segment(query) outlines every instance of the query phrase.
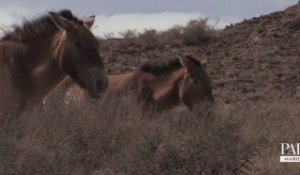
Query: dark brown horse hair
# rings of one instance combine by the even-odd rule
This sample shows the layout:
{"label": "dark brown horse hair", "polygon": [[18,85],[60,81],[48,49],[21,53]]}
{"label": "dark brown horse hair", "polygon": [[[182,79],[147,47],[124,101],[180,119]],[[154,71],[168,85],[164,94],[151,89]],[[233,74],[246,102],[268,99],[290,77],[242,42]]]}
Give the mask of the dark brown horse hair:
{"label": "dark brown horse hair", "polygon": [[[154,75],[160,75],[162,74],[171,72],[179,69],[183,67],[182,66],[180,62],[178,57],[174,57],[176,58],[170,59],[169,60],[156,64],[158,63],[146,63],[140,66],[138,69],[146,73],[150,73]],[[186,55],[185,57],[187,58],[194,64],[201,67],[201,64],[197,59],[190,55]]]}
{"label": "dark brown horse hair", "polygon": [[[14,26],[12,31],[11,32],[7,32],[0,40],[1,41],[18,41],[22,42],[24,41],[33,39],[37,37],[46,33],[48,33],[57,32],[58,28],[54,25],[49,14],[45,15],[35,19],[28,19],[23,22],[23,24]],[[83,25],[83,22],[73,15],[71,11],[67,9],[64,9],[57,12],[56,13],[61,16],[73,22],[78,24]]]}

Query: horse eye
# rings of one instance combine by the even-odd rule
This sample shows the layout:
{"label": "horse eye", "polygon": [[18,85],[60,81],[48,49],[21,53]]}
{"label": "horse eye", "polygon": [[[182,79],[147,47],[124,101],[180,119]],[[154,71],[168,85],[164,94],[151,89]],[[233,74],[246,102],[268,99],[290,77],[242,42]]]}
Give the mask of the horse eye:
{"label": "horse eye", "polygon": [[83,48],[83,44],[79,42],[75,42],[74,45],[79,48]]}
{"label": "horse eye", "polygon": [[195,80],[191,80],[194,84],[199,85],[199,82]]}

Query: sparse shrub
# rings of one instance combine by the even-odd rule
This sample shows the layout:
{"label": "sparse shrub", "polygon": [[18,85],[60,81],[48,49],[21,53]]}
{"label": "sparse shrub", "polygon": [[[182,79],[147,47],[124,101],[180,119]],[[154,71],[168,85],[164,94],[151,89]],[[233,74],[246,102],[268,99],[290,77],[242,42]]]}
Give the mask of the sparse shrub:
{"label": "sparse shrub", "polygon": [[176,110],[160,114],[156,113],[148,114],[142,111],[138,104],[127,96],[119,97],[112,97],[98,101],[80,100],[65,104],[64,94],[53,93],[34,115],[17,119],[0,128],[0,174],[22,174],[26,175],[75,174],[81,175],[90,174],[122,174],[126,175],[139,174],[167,174],[191,175],[196,174],[239,174],[243,173],[254,174],[266,173],[278,175],[287,172],[297,172],[300,168],[283,166],[278,163],[279,150],[278,146],[281,141],[292,142],[298,138],[299,104],[289,101],[271,104],[240,104],[230,108],[218,103],[213,110],[207,110],[203,107],[199,107],[194,111]]}
{"label": "sparse shrub", "polygon": [[121,35],[121,36],[123,40],[122,41],[123,43],[122,44],[125,48],[129,46],[135,45],[138,42],[136,42],[138,34],[137,34],[136,30],[126,30],[118,33]]}
{"label": "sparse shrub", "polygon": [[184,27],[182,26],[176,25],[178,26],[174,26],[166,31],[162,32],[161,37],[163,39],[163,43],[167,45],[169,44],[169,45],[177,47],[182,46],[183,43],[182,38],[183,31]]}
{"label": "sparse shrub", "polygon": [[148,50],[149,49],[154,49],[161,48],[163,46],[160,39],[160,34],[154,29],[145,29],[144,32],[140,33],[138,37],[138,40],[140,44],[141,44],[143,48]]}
{"label": "sparse shrub", "polygon": [[[136,52],[140,49],[149,50],[166,48],[167,47],[179,47],[183,45],[197,45],[206,43],[216,39],[219,35],[220,31],[214,29],[214,27],[208,24],[208,19],[206,18],[204,19],[191,20],[184,26],[180,26],[178,25],[174,26],[166,31],[158,31],[154,29],[146,29],[142,32],[139,33],[135,30],[126,30],[118,33],[121,37],[118,43],[119,43],[118,49],[122,52],[131,54]],[[108,35],[106,40],[110,40]]]}
{"label": "sparse shrub", "polygon": [[208,24],[208,18],[203,19],[191,20],[185,26],[181,26],[177,25],[173,27],[166,31],[159,32],[154,29],[145,29],[142,33],[137,33],[136,30],[128,30],[118,33],[122,36],[121,45],[121,49],[127,49],[133,46],[138,46],[143,48],[147,50],[158,49],[163,48],[167,46],[178,47],[184,45],[197,45],[206,43],[211,41],[217,38],[219,34],[219,31],[215,30],[214,27]]}
{"label": "sparse shrub", "polygon": [[235,151],[241,149],[237,147],[240,138],[238,133],[241,125],[240,121],[232,121],[229,116],[221,120],[216,116],[208,114],[204,109],[192,112],[183,112],[179,113],[171,112],[156,116],[155,120],[148,121],[147,123],[143,123],[137,128],[136,134],[130,136],[136,141],[121,150],[121,154],[110,169],[115,170],[114,174],[122,173],[129,174],[187,174],[191,175],[196,174],[210,174],[214,172],[220,174],[226,174],[236,167],[238,167],[239,161],[239,155]]}
{"label": "sparse shrub", "polygon": [[168,38],[171,39],[177,39],[181,37],[184,30],[184,27],[182,26],[177,25],[175,26],[174,26],[166,31],[164,34],[167,35]]}
{"label": "sparse shrub", "polygon": [[110,32],[111,33],[105,33],[104,35],[104,39],[114,39],[115,37],[114,33]]}
{"label": "sparse shrub", "polygon": [[187,45],[194,45],[206,43],[212,40],[215,36],[214,29],[208,23],[208,18],[203,18],[205,19],[191,20],[190,20],[183,30],[183,43]]}
{"label": "sparse shrub", "polygon": [[133,39],[137,37],[137,33],[136,30],[126,30],[118,33],[120,34],[122,38],[127,39]]}
{"label": "sparse shrub", "polygon": [[12,27],[13,26],[1,24],[0,27],[0,31],[1,33],[5,33],[11,31]]}

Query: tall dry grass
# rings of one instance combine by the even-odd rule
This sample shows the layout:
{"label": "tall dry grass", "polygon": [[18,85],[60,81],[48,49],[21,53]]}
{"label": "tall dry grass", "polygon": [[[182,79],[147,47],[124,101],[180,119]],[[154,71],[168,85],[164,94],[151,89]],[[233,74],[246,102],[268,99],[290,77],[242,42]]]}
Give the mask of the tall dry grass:
{"label": "tall dry grass", "polygon": [[150,114],[143,111],[136,102],[127,97],[113,97],[97,101],[75,101],[65,104],[64,94],[53,94],[45,103],[36,110],[35,114],[13,120],[0,128],[0,174],[22,174],[26,175],[63,174],[103,174],[110,175],[120,174],[136,175],[153,174],[162,175],[225,174],[296,174],[300,171],[296,164],[279,164],[280,148],[280,142],[297,142],[300,129],[298,128],[300,108],[298,101],[289,100],[276,102],[269,104],[262,104],[247,103],[231,105],[218,104],[212,109],[208,110],[200,106],[195,111],[175,110],[159,114],[154,112]]}

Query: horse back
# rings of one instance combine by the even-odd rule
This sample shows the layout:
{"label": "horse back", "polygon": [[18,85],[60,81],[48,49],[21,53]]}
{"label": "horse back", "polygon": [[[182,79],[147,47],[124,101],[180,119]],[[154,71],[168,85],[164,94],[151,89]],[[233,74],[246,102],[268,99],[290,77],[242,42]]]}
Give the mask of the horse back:
{"label": "horse back", "polygon": [[109,78],[109,85],[107,90],[109,94],[114,94],[131,93],[138,98],[142,98],[151,91],[151,82],[153,81],[154,77],[153,75],[146,73],[143,72],[137,69],[131,72],[125,74],[117,75],[110,75]]}

